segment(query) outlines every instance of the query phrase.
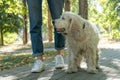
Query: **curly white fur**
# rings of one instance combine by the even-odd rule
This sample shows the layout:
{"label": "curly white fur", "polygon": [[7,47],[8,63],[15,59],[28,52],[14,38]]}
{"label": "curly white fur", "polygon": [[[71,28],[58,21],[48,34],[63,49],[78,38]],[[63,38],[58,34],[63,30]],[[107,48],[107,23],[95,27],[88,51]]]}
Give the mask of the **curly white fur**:
{"label": "curly white fur", "polygon": [[86,60],[87,66],[87,71],[91,73],[97,73],[98,69],[99,69],[98,62],[99,57],[98,56],[98,51],[99,53],[98,46],[99,38],[98,31],[95,25],[84,19],[80,16],[76,14],[69,12],[64,12],[60,18],[56,20],[55,19],[55,24],[56,28],[61,29],[59,28],[64,28],[64,31],[63,31],[59,33],[65,34],[66,40],[67,45],[69,54],[69,60],[68,67],[67,71],[68,73],[77,72],[80,67],[80,64],[83,56]]}

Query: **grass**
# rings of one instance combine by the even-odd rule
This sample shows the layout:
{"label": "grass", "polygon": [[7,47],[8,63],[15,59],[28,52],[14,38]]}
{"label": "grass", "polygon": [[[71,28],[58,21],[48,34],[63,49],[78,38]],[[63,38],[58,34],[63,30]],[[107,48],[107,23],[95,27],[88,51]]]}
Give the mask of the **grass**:
{"label": "grass", "polygon": [[[0,51],[3,53],[0,53],[0,71],[6,70],[20,66],[33,63],[33,61],[36,59],[30,54],[32,53],[26,52],[23,51],[26,50],[31,50],[31,45],[30,44],[26,45],[18,44],[12,44],[10,45],[0,46]],[[45,51],[44,54],[45,54],[44,57],[45,60],[53,59],[53,58],[55,55],[55,51]],[[45,42],[44,44],[44,48],[53,48],[54,47],[54,43],[52,42]],[[11,51],[13,52],[8,52]]]}
{"label": "grass", "polygon": [[[31,54],[30,52],[24,52],[24,50],[31,50],[31,45],[27,44],[29,45],[15,44],[10,44],[12,45],[0,46],[0,51],[4,53],[0,53],[0,71],[6,70],[20,66],[33,63],[33,62],[35,59]],[[53,59],[55,55],[55,51],[45,51],[44,54],[45,54],[44,57],[45,60]],[[54,47],[54,43],[52,42],[45,42],[44,44],[44,48],[53,48]],[[8,51],[12,51],[15,53],[9,52],[5,52]],[[65,52],[63,50],[63,56]]]}
{"label": "grass", "polygon": [[[7,55],[9,54],[4,54],[0,55],[0,71],[2,71],[10,69],[21,66],[28,64],[34,63],[32,62],[36,59],[33,57],[32,56],[30,53],[18,53],[20,54],[17,53],[15,54],[11,54]],[[44,59],[47,60],[53,59],[56,54],[56,52],[54,51],[45,51],[44,54]],[[63,56],[65,56],[67,54],[66,51],[63,51]]]}
{"label": "grass", "polygon": [[31,56],[29,56],[31,55],[26,53],[23,53],[19,54],[14,54],[4,55],[0,55],[0,71],[3,71],[4,70],[13,68],[27,64],[29,64],[33,62],[34,58]]}

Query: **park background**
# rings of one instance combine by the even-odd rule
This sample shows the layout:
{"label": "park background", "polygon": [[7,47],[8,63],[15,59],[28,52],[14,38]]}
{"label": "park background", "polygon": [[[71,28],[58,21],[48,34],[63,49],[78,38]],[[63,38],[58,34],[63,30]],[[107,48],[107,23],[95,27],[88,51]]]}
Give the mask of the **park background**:
{"label": "park background", "polygon": [[[109,39],[116,40],[120,40],[120,0],[65,0],[65,7],[63,12],[66,11],[70,11],[80,15],[85,18],[96,24],[99,30],[101,35]],[[29,28],[29,24],[28,11],[27,7],[26,0],[1,0],[0,3],[0,40],[0,46],[12,44],[16,42],[19,43],[23,44],[27,44],[30,40]],[[49,42],[54,41],[53,26],[51,22],[51,18],[49,10],[47,3],[47,0],[43,0],[43,6],[42,4],[43,14],[43,23],[42,28],[43,38],[44,42],[46,40]]]}
{"label": "park background", "polygon": [[[0,71],[2,71],[20,66],[27,64],[31,64],[34,60],[34,59],[31,55],[32,52],[31,47],[29,29],[29,25],[28,10],[26,2],[26,0],[0,0],[0,44]],[[64,11],[70,11],[82,16],[83,18],[87,19],[97,25],[97,27],[99,30],[101,39],[100,42],[100,47],[115,47],[119,48],[119,45],[116,43],[119,43],[120,41],[120,0],[65,0],[65,4]],[[43,6],[42,4],[43,14],[43,22],[42,29],[43,37],[44,47],[48,49],[49,48],[53,48],[48,51],[45,51],[45,54],[46,60],[51,59],[55,56],[55,51],[53,50],[54,46],[54,32],[51,18],[47,3],[47,0],[43,0]],[[111,44],[111,45],[108,43],[114,43],[116,44],[115,46]],[[66,52],[62,52],[65,53],[62,55],[66,55]]]}

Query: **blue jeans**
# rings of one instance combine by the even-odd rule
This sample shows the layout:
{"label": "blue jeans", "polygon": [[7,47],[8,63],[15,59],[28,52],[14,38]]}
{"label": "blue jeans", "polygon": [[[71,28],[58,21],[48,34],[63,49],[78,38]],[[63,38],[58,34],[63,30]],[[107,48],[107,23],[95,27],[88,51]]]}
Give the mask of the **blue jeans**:
{"label": "blue jeans", "polygon": [[[37,57],[35,56],[40,56],[44,54],[43,44],[42,35],[42,26],[41,28],[42,24],[42,0],[27,0],[28,7],[29,11],[30,27],[31,41],[32,44],[33,56]],[[53,20],[59,18],[62,13],[62,11],[64,4],[64,0],[49,0],[47,1],[48,3],[51,14]],[[65,40],[64,36],[56,32],[55,28],[54,27],[54,32],[55,48],[56,50],[60,50],[64,48],[65,46]]]}

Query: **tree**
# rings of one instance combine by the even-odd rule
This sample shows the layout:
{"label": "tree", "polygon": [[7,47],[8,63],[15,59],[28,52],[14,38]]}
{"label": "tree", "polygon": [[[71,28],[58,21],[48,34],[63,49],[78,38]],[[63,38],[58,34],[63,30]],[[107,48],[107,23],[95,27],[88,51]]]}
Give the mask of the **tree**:
{"label": "tree", "polygon": [[53,41],[53,34],[52,36],[53,30],[53,26],[51,22],[52,22],[51,16],[49,8],[48,9],[48,40],[49,42]]}
{"label": "tree", "polygon": [[0,27],[0,45],[3,45],[3,38],[2,27]]}
{"label": "tree", "polygon": [[26,14],[27,9],[25,8],[27,8],[26,4],[26,0],[23,0],[23,9],[26,10],[23,15],[24,25],[23,29],[24,27],[23,32],[23,44],[27,44],[28,40],[27,34],[28,36],[27,31],[28,31],[27,28],[28,30],[27,25],[27,19],[28,21],[27,12]]}
{"label": "tree", "polygon": [[19,28],[23,25],[22,20],[22,19],[19,13],[20,13],[21,10],[22,12],[21,7],[19,3],[19,1],[15,0],[1,0],[0,3],[0,10],[1,8],[0,13],[0,45],[4,45],[4,36],[3,35],[7,32],[11,33],[16,32],[17,33],[18,32],[18,28]]}
{"label": "tree", "polygon": [[88,1],[86,0],[79,0],[79,16],[80,14],[83,18],[88,19]]}
{"label": "tree", "polygon": [[65,0],[65,11],[70,11],[70,0]]}

